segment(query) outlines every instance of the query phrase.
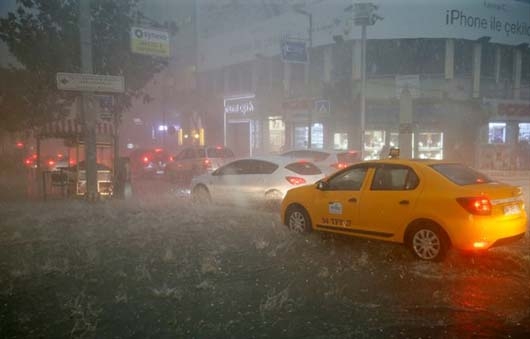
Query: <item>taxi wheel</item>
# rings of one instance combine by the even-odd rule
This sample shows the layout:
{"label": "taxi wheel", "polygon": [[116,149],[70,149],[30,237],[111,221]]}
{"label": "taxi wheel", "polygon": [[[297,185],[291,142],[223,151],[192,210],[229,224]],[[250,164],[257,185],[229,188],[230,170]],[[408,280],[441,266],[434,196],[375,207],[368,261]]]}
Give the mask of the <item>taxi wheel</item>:
{"label": "taxi wheel", "polygon": [[207,188],[201,185],[200,185],[193,188],[192,195],[192,202],[199,204],[207,204],[211,203],[211,197],[209,192]]}
{"label": "taxi wheel", "polygon": [[444,259],[449,247],[449,242],[446,233],[438,226],[431,223],[422,223],[412,228],[408,234],[408,244],[414,255],[420,259],[428,261],[440,261]]}
{"label": "taxi wheel", "polygon": [[294,231],[300,233],[304,233],[311,232],[312,228],[311,221],[308,214],[302,207],[296,206],[292,206],[287,210],[286,215],[287,225],[291,231]]}

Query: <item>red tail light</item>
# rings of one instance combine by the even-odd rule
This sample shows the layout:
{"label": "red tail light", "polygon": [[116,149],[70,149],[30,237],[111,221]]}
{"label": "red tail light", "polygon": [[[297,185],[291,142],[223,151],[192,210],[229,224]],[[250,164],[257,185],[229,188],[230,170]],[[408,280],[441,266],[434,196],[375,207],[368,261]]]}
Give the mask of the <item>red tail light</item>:
{"label": "red tail light", "polygon": [[148,163],[150,159],[149,158],[148,156],[144,156],[142,159],[144,163]]}
{"label": "red tail light", "polygon": [[300,185],[306,183],[306,180],[304,178],[291,176],[286,176],[288,177],[285,177],[288,182],[293,185]]}
{"label": "red tail light", "polygon": [[207,169],[211,169],[212,167],[212,163],[210,159],[205,159],[203,163],[204,168]]}
{"label": "red tail light", "polygon": [[345,163],[337,162],[339,163],[332,164],[331,167],[333,167],[337,169],[343,169],[349,166],[347,165],[349,164]]}
{"label": "red tail light", "polygon": [[55,161],[51,160],[50,160],[46,163],[51,167],[55,165]]}
{"label": "red tail light", "polygon": [[458,203],[465,209],[470,213],[476,215],[490,215],[492,210],[492,206],[489,198],[483,197],[465,197],[463,198],[457,198]]}

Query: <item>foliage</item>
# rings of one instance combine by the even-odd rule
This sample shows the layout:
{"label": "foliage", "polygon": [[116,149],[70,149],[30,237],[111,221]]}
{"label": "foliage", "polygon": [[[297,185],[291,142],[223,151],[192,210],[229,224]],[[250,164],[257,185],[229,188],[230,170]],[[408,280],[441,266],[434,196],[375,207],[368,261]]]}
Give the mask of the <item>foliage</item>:
{"label": "foliage", "polygon": [[[23,67],[19,68],[12,67],[8,70],[1,70],[10,80],[0,83],[0,97],[2,101],[0,112],[0,121],[5,129],[13,131],[40,125],[44,122],[64,116],[80,93],[61,91],[56,88],[56,72],[70,72],[77,73],[81,71],[80,50],[80,31],[78,23],[79,4],[78,0],[17,0],[17,9],[0,20],[0,37],[7,45],[10,51]],[[116,97],[114,111],[118,114],[130,106],[132,97],[143,96],[142,89],[150,78],[165,67],[165,59],[131,53],[129,38],[131,26],[141,23],[145,17],[138,9],[138,0],[92,0],[90,4],[91,8],[93,74],[120,75],[125,76],[126,92]]]}

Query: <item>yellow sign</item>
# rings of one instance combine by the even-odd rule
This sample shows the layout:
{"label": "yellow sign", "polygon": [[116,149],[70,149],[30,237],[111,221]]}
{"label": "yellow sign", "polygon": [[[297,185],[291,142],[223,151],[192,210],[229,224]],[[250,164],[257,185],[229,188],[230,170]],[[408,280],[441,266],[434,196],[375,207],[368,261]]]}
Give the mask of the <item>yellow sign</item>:
{"label": "yellow sign", "polygon": [[138,27],[132,27],[131,32],[131,51],[134,53],[164,57],[170,57],[170,40],[169,33],[165,31],[156,30]]}

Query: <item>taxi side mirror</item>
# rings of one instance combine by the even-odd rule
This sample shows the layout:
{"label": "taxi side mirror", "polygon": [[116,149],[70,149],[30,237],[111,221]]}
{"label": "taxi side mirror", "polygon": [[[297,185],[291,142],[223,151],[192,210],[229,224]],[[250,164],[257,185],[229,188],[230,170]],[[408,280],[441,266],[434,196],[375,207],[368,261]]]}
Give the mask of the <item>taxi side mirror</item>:
{"label": "taxi side mirror", "polygon": [[329,184],[325,181],[321,180],[317,182],[317,189],[320,190],[327,190],[329,188]]}

